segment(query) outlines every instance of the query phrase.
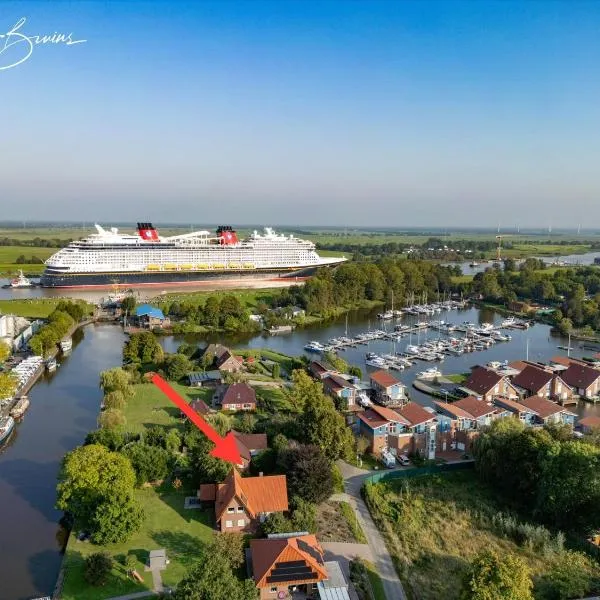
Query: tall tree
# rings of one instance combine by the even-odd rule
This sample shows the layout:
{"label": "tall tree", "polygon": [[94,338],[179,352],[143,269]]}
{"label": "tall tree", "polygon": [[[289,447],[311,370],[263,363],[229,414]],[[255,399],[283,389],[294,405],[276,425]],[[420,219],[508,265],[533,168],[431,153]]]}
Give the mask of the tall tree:
{"label": "tall tree", "polygon": [[1,339],[0,342],[0,363],[2,363],[9,357],[11,353],[11,349],[9,345],[3,341]]}

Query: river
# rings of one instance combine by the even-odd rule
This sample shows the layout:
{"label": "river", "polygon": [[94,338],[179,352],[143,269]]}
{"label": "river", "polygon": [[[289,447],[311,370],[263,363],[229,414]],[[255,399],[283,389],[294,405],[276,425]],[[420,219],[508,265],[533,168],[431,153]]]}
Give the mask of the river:
{"label": "river", "polygon": [[58,469],[65,453],[81,443],[89,431],[95,427],[101,396],[98,384],[100,371],[120,364],[124,335],[119,327],[108,325],[90,325],[75,333],[73,353],[63,360],[60,368],[53,374],[44,376],[29,393],[31,405],[23,420],[15,429],[10,440],[0,450],[0,546],[2,553],[0,564],[0,600],[22,600],[52,594],[62,559],[61,546],[65,538],[65,533],[58,524],[62,514],[54,508]]}
{"label": "river", "polygon": [[[56,478],[63,455],[82,442],[87,432],[95,427],[101,395],[98,385],[98,375],[100,371],[120,364],[124,336],[119,327],[112,325],[89,325],[75,334],[73,351],[54,374],[44,376],[30,392],[31,405],[22,423],[18,424],[12,438],[0,450],[0,535],[2,554],[0,565],[0,600],[22,600],[51,594],[59,571],[64,533],[58,525],[61,513],[54,509]],[[530,360],[547,360],[557,354],[565,354],[556,347],[567,343],[564,339],[551,337],[548,325],[537,324],[527,331],[513,330],[511,342],[498,343],[489,350],[446,359],[440,366],[444,374],[464,372],[474,365],[494,360],[513,360],[525,358],[528,346]],[[347,321],[343,318],[330,323],[298,330],[291,335],[238,337],[212,336],[210,341],[219,341],[237,348],[248,347],[254,348],[265,347],[292,355],[303,354],[303,345],[312,340],[322,341],[345,334]],[[490,311],[471,308],[439,314],[434,318],[454,322],[499,322],[503,318]],[[392,342],[375,341],[340,353],[348,361],[361,367],[365,376],[364,354],[368,351],[386,353],[394,351]],[[373,313],[354,311],[348,317],[348,334],[353,335],[377,326]],[[398,375],[408,387],[411,398],[425,405],[430,405],[432,399],[411,387],[417,372],[432,365],[428,363],[420,363]],[[183,340],[205,343],[206,339],[195,336],[165,336],[161,341],[166,350],[173,352]],[[600,414],[600,407],[581,403],[576,410],[580,414]],[[593,354],[574,343],[573,356]],[[431,332],[413,337],[413,343],[438,335]],[[395,349],[401,352],[411,340],[404,338]],[[409,324],[414,317],[405,317],[400,322]]]}

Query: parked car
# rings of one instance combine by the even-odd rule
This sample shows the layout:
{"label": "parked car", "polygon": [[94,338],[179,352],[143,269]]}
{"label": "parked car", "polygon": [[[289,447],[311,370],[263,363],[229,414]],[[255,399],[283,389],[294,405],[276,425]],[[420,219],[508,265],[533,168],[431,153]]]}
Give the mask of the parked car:
{"label": "parked car", "polygon": [[400,455],[397,460],[401,467],[402,466],[409,466],[410,464],[410,460],[407,456],[403,454],[404,455]]}

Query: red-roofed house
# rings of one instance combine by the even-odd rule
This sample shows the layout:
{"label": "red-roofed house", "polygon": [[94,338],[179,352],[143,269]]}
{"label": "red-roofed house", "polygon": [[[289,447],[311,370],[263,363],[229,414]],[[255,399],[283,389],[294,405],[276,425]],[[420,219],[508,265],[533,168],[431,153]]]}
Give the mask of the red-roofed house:
{"label": "red-roofed house", "polygon": [[356,397],[357,389],[355,385],[338,374],[332,373],[328,373],[322,380],[324,391],[332,396],[345,399],[348,403],[348,407],[353,406],[356,402]]}
{"label": "red-roofed house", "polygon": [[288,537],[250,540],[250,553],[253,579],[259,591],[261,600],[289,599],[293,597],[289,588],[297,588],[303,593],[303,597],[318,597],[317,583],[329,578],[324,559],[324,551],[314,535],[291,536]]}
{"label": "red-roofed house", "polygon": [[600,370],[591,367],[583,364],[579,364],[572,362],[568,368],[561,373],[562,380],[572,388],[574,393],[585,398],[593,398],[600,395]]}
{"label": "red-roofed house", "polygon": [[596,431],[600,431],[600,416],[588,416],[580,419],[577,423],[577,428],[586,434],[592,433]]}
{"label": "red-roofed house", "polygon": [[239,467],[245,470],[249,465],[252,457],[258,454],[262,451],[268,449],[267,439],[267,435],[264,433],[253,434],[243,433],[232,430],[232,433],[235,439],[238,451],[243,462]]}
{"label": "red-roofed house", "polygon": [[309,371],[312,376],[316,379],[322,380],[326,377],[331,373],[336,371],[329,368],[321,362],[315,360],[310,363],[309,367]]}
{"label": "red-roofed house", "polygon": [[234,467],[224,482],[217,484],[202,484],[198,492],[198,497],[205,502],[212,497],[215,499],[215,513],[217,528],[222,532],[255,532],[261,523],[270,513],[287,511],[289,507],[285,475],[250,477],[242,478],[237,469]]}
{"label": "red-roofed house", "polygon": [[401,405],[407,401],[405,387],[401,381],[388,372],[383,370],[379,370],[370,374],[370,385],[374,392],[374,398],[376,402],[385,406],[390,405]]}
{"label": "red-roofed house", "polygon": [[495,396],[504,396],[510,398],[518,398],[519,394],[508,378],[489,368],[481,366],[477,366],[472,369],[471,375],[461,386],[468,390],[472,395],[489,403]]}
{"label": "red-roofed house", "polygon": [[568,400],[572,394],[571,388],[565,382],[561,376],[550,370],[535,366],[531,364],[527,364],[527,366],[516,376],[512,380],[512,384],[518,389],[523,390],[523,396],[538,396],[555,399],[563,402]]}
{"label": "red-roofed house", "polygon": [[233,383],[226,387],[222,394],[217,394],[217,403],[221,404],[222,410],[239,411],[251,411],[256,410],[256,395],[254,389],[246,383]]}
{"label": "red-roofed house", "polygon": [[532,396],[521,400],[522,404],[533,411],[536,416],[536,423],[541,425],[552,424],[565,424],[574,425],[576,414],[569,411],[563,407],[545,398],[538,396]]}

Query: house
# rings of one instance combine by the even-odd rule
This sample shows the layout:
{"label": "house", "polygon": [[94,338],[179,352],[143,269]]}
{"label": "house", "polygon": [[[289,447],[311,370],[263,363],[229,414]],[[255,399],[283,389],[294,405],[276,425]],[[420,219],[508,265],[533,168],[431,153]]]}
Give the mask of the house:
{"label": "house", "polygon": [[213,411],[202,399],[198,398],[193,400],[190,404],[190,406],[194,411],[200,415],[205,416]]}
{"label": "house", "polygon": [[267,436],[265,433],[257,434],[251,434],[243,433],[232,430],[232,433],[234,437],[239,454],[242,459],[242,463],[239,467],[245,470],[249,465],[252,457],[257,455],[262,451],[268,449]]}
{"label": "house", "polygon": [[347,400],[348,407],[354,406],[356,402],[357,390],[356,386],[346,379],[339,375],[334,373],[330,373],[322,379],[324,391],[329,395]]}
{"label": "house", "polygon": [[395,377],[386,371],[382,370],[378,370],[370,374],[370,384],[373,391],[375,401],[385,406],[390,405],[398,405],[402,404],[407,400],[405,390],[405,386]]}
{"label": "house", "polygon": [[561,377],[564,382],[572,388],[574,393],[585,398],[594,398],[599,396],[600,392],[600,370],[591,367],[586,365],[572,362],[568,368],[561,373]]}
{"label": "house", "polygon": [[285,475],[250,477],[242,478],[238,470],[234,467],[223,483],[215,484],[202,484],[197,495],[202,502],[214,501],[215,505],[215,516],[217,529],[223,532],[255,532],[267,516],[274,512],[281,512],[289,510],[288,501],[286,479]]}
{"label": "house", "polygon": [[295,589],[303,593],[303,597],[316,597],[318,583],[328,579],[329,575],[326,569],[324,558],[324,551],[314,535],[297,535],[292,534],[288,537],[278,536],[265,539],[255,539],[250,541],[250,558],[252,577],[259,592],[259,600],[273,600],[292,597],[290,588]]}
{"label": "house", "polygon": [[203,357],[213,358],[212,364],[206,366],[211,366],[221,371],[236,372],[243,368],[243,359],[234,356],[230,349],[220,344],[209,344],[203,353]]}
{"label": "house", "polygon": [[494,405],[502,409],[509,411],[513,416],[521,421],[528,426],[534,425],[536,421],[536,414],[532,409],[517,401],[502,397],[498,397],[493,400]]}
{"label": "house", "polygon": [[540,396],[555,399],[558,401],[567,401],[572,394],[571,389],[559,375],[550,370],[530,364],[527,364],[525,368],[516,376],[512,380],[512,385],[523,391],[523,396]]}
{"label": "house", "polygon": [[309,372],[314,378],[318,380],[322,380],[326,377],[331,373],[338,373],[332,369],[328,368],[325,364],[319,361],[313,360],[309,365]]}
{"label": "house", "polygon": [[240,411],[252,411],[256,410],[256,395],[254,389],[246,383],[234,383],[227,386],[223,386],[215,396],[216,403],[221,405],[221,410]]}
{"label": "house", "polygon": [[535,423],[539,425],[554,424],[565,424],[574,425],[576,414],[569,411],[557,404],[545,398],[538,396],[532,396],[521,400],[521,404],[532,410],[535,415]]}
{"label": "house", "polygon": [[133,315],[133,319],[139,327],[144,327],[151,328],[168,326],[170,323],[169,319],[165,316],[161,310],[148,304],[143,304],[136,307]]}
{"label": "house", "polygon": [[216,370],[209,371],[188,373],[188,382],[191,387],[202,387],[215,386],[223,383],[223,377],[220,371]]}
{"label": "house", "polygon": [[369,440],[369,451],[378,456],[385,447],[395,450],[397,454],[407,453],[424,452],[428,450],[428,445],[433,427],[433,436],[435,440],[435,424],[436,415],[428,411],[419,405],[411,402],[398,411],[390,408],[374,405],[358,415],[359,433]]}
{"label": "house", "polygon": [[470,394],[486,402],[490,402],[496,396],[503,396],[511,398],[518,398],[519,394],[508,378],[487,367],[477,366],[473,368],[470,376],[462,385]]}
{"label": "house", "polygon": [[583,434],[588,434],[592,433],[596,431],[600,431],[600,416],[588,416],[580,419],[577,423],[577,428],[581,430]]}

